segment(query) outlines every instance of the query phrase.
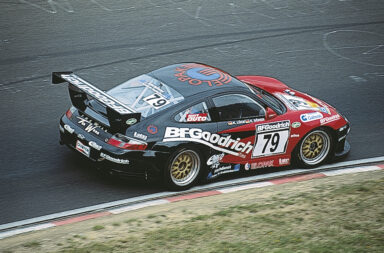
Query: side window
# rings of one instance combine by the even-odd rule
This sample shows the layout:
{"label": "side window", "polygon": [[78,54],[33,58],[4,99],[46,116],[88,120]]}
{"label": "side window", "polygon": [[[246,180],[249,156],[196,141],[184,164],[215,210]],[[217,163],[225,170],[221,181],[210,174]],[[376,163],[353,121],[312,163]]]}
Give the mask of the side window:
{"label": "side window", "polygon": [[218,114],[221,121],[227,121],[232,120],[252,118],[259,117],[265,117],[265,112],[264,108],[255,101],[249,97],[245,95],[239,94],[232,94],[228,95],[225,95],[212,98],[214,103],[217,110]]}
{"label": "side window", "polygon": [[208,108],[205,102],[204,102],[197,104],[190,107],[182,111],[175,116],[175,120],[179,122],[189,122],[187,123],[196,122],[210,122],[211,118],[208,111]]}

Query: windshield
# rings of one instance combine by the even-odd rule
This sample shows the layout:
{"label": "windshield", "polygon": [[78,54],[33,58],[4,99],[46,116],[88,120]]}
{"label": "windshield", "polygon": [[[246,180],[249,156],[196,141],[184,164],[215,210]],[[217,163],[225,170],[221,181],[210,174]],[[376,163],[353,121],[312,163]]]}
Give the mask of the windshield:
{"label": "windshield", "polygon": [[185,99],[182,95],[173,89],[166,85],[160,81],[150,76],[146,75],[142,75],[135,78],[129,80],[123,83],[108,91],[107,93],[114,97],[121,102],[125,104],[136,111],[141,113],[142,117],[147,117],[158,112],[178,103]]}
{"label": "windshield", "polygon": [[282,102],[269,93],[262,89],[254,86],[252,85],[248,85],[247,83],[247,85],[252,92],[257,96],[260,98],[270,107],[276,112],[279,114],[283,114],[286,110],[286,109]]}

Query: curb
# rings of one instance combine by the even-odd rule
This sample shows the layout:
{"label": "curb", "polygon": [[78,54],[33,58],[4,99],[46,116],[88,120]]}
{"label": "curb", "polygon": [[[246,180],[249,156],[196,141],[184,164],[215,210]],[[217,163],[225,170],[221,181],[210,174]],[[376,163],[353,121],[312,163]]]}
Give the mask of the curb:
{"label": "curb", "polygon": [[181,201],[222,194],[240,191],[250,189],[259,188],[293,182],[305,181],[313,179],[336,176],[339,175],[373,171],[384,170],[384,164],[377,164],[379,165],[365,166],[332,170],[321,172],[315,172],[302,175],[290,175],[283,177],[252,183],[249,183],[241,185],[224,187],[216,190],[208,190],[200,192],[189,193],[181,195],[167,197],[159,199],[147,201],[118,208],[112,209],[107,211],[103,210],[89,214],[81,215],[56,221],[48,222],[23,228],[14,228],[0,233],[0,239],[1,239],[28,232],[36,231],[69,224],[105,216],[119,214],[151,206],[156,206]]}

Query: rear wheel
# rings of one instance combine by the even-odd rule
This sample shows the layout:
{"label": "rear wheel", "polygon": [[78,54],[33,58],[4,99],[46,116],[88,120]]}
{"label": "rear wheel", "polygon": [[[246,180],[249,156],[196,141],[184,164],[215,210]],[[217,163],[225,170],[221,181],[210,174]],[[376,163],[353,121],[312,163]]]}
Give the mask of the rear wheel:
{"label": "rear wheel", "polygon": [[298,159],[299,165],[306,167],[313,167],[318,165],[322,163],[327,160],[327,158],[330,154],[331,149],[332,139],[330,135],[326,130],[321,129],[317,129],[308,133],[302,140],[299,144],[298,148],[296,150],[296,155]]}
{"label": "rear wheel", "polygon": [[175,152],[171,158],[165,171],[165,181],[169,188],[176,190],[181,190],[189,188],[195,184],[198,181],[201,170],[201,159],[199,154],[197,151],[190,149],[183,149]]}

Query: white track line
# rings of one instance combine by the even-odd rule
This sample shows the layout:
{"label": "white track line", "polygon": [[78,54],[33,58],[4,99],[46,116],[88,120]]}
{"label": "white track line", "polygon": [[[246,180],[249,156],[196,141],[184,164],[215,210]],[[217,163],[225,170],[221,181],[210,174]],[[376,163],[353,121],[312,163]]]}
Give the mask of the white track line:
{"label": "white track line", "polygon": [[47,224],[42,224],[31,227],[29,227],[17,229],[12,230],[0,233],[0,239],[1,239],[12,236],[28,232],[36,231],[52,227],[54,227],[56,226],[52,223],[45,223]]}
{"label": "white track line", "polygon": [[262,187],[274,185],[273,183],[269,182],[256,182],[258,183],[253,183],[245,185],[237,186],[232,187],[218,190],[219,192],[224,193],[236,192],[237,191],[251,189],[256,188],[260,188]]}
{"label": "white track line", "polygon": [[377,166],[366,166],[362,167],[350,168],[336,170],[332,171],[323,172],[321,173],[327,176],[333,176],[345,174],[350,174],[354,173],[370,171],[381,170],[381,168]]}
{"label": "white track line", "polygon": [[124,207],[111,210],[109,212],[113,214],[117,214],[125,212],[139,209],[150,206],[154,206],[164,204],[171,203],[167,200],[163,199],[159,199],[159,200],[148,201],[148,202],[136,204]]}

